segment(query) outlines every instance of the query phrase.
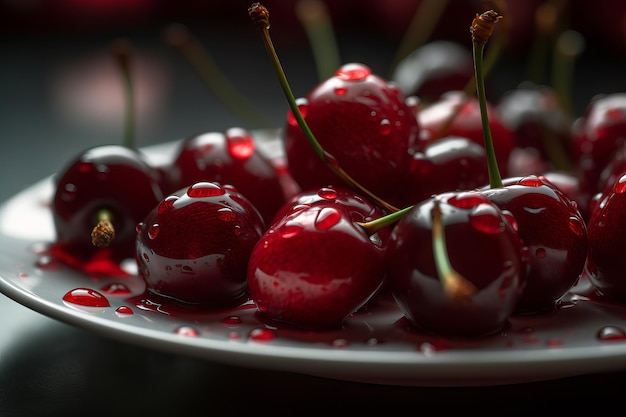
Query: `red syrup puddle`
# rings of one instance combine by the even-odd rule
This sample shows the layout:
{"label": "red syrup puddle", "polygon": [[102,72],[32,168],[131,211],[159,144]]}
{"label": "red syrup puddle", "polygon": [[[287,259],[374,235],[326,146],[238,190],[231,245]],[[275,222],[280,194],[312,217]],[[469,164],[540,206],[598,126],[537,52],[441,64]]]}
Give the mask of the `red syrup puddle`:
{"label": "red syrup puddle", "polygon": [[[52,260],[68,266],[88,275],[93,276],[122,277],[127,277],[131,275],[121,267],[119,263],[111,259],[109,250],[103,249],[96,251],[90,259],[86,260],[82,260],[75,257],[65,251],[57,244],[51,245],[47,254]],[[42,268],[38,262],[38,267]]]}

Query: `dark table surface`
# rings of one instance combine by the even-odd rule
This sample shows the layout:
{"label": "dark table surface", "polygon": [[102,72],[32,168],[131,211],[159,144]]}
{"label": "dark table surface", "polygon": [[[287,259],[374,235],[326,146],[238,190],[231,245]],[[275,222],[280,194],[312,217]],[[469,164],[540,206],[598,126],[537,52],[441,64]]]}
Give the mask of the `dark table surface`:
{"label": "dark table surface", "polygon": [[[338,381],[311,376],[224,365],[126,344],[44,317],[0,294],[0,416],[117,416],[301,414],[339,412],[354,415],[385,415],[404,410],[416,415],[437,415],[466,411],[474,415],[526,415],[536,412],[574,412],[584,405],[597,412],[622,404],[625,371],[522,384],[479,387],[397,387]],[[132,41],[135,51],[140,106],[137,136],[140,147],[175,140],[203,131],[222,131],[234,125],[254,129],[224,107],[204,85],[180,54],[162,41],[161,33],[168,19],[134,20],[95,25],[50,24],[47,15],[32,21],[24,11],[11,10],[22,19],[0,33],[0,135],[3,139],[0,154],[0,200],[5,200],[26,187],[60,169],[65,160],[79,150],[95,144],[118,143],[122,135],[122,118],[119,106],[118,78],[107,53],[111,41],[122,36]],[[283,124],[287,106],[257,33],[248,24],[244,6],[241,26],[221,21],[206,23],[199,17],[184,16],[230,78],[277,127]],[[581,83],[575,95],[579,112],[594,93],[624,90],[623,62],[607,53],[597,53],[578,68],[578,76],[591,82]],[[303,96],[317,81],[312,55],[301,32],[294,37],[284,36],[274,41],[296,96]],[[376,71],[384,71],[393,54],[396,39],[369,32],[341,32],[342,60],[365,62]],[[512,57],[494,72],[495,89],[514,88],[521,74],[519,62]]]}

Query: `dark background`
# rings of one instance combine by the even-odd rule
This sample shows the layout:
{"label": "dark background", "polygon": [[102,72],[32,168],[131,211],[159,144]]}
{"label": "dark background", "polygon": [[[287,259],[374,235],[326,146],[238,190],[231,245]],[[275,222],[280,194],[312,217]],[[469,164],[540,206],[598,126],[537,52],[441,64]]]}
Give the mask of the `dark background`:
{"label": "dark background", "polygon": [[[121,142],[123,133],[122,92],[119,77],[110,57],[111,42],[123,37],[133,44],[133,66],[139,110],[137,145],[144,146],[175,140],[204,131],[222,131],[235,125],[251,129],[264,127],[239,118],[217,99],[178,51],[164,41],[163,32],[172,23],[183,23],[201,42],[233,84],[267,117],[271,126],[282,127],[288,107],[258,35],[246,13],[251,1],[69,0],[0,0],[0,140],[0,200],[6,199],[40,179],[58,171],[67,159],[91,145]],[[453,410],[479,411],[483,415],[514,415],[550,410],[577,410],[582,401],[601,409],[620,400],[621,385],[626,373],[587,376],[531,384],[478,388],[406,388],[347,383],[304,376],[224,366],[121,344],[36,314],[4,297],[0,299],[0,416],[179,415],[195,410],[193,415],[256,414],[306,414],[316,408],[325,412],[350,411],[364,415],[395,410],[441,415]],[[594,95],[625,90],[626,1],[569,1],[560,21],[583,34],[587,46],[575,66],[574,105],[579,116]],[[363,62],[385,77],[418,1],[345,1],[329,2],[343,62]],[[294,13],[294,1],[265,1],[270,10],[273,40],[296,97],[303,96],[319,81],[308,40]],[[514,24],[513,39],[490,75],[490,95],[496,98],[523,80],[534,31],[532,10],[544,1],[507,1]],[[479,1],[450,0],[445,18],[438,22],[430,39],[452,39],[469,46],[468,28],[474,15],[487,9],[485,3]]]}

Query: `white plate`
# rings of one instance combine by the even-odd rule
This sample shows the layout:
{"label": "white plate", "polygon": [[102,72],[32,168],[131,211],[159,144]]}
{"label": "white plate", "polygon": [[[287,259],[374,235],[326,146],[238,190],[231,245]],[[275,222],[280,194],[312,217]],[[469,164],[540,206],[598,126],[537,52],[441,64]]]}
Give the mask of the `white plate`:
{"label": "white plate", "polygon": [[[44,250],[55,238],[49,205],[52,190],[52,178],[45,178],[0,206],[0,291],[12,299],[42,314],[116,339],[150,348],[238,366],[294,372],[336,379],[382,384],[414,386],[459,386],[504,384],[544,380],[601,372],[626,370],[626,341],[622,328],[626,326],[626,307],[606,305],[582,296],[587,289],[584,282],[565,298],[563,306],[557,312],[535,317],[514,318],[507,332],[485,339],[457,341],[423,335],[410,330],[392,300],[383,297],[378,303],[350,318],[343,330],[324,332],[302,332],[267,326],[259,320],[251,302],[230,310],[206,314],[182,314],[151,302],[143,296],[145,286],[139,276],[98,278],[88,276],[50,260]],[[103,294],[110,303],[109,307],[84,307],[63,301],[64,294],[76,288],[88,288]],[[171,151],[174,143],[145,149],[156,160]],[[124,294],[109,293],[106,288],[118,288],[121,283],[129,290]],[[133,314],[119,314],[119,307],[128,307]],[[617,337],[610,340],[602,337],[603,331]]]}

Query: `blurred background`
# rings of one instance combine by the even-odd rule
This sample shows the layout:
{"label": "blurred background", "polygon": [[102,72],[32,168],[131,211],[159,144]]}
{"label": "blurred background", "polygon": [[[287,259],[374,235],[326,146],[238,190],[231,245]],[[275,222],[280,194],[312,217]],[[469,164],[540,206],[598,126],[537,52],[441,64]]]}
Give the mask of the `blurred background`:
{"label": "blurred background", "polygon": [[[4,199],[41,178],[59,170],[67,158],[91,145],[122,142],[124,97],[120,75],[111,56],[111,44],[120,37],[130,41],[133,48],[132,65],[137,105],[136,144],[143,146],[175,140],[204,131],[222,131],[234,125],[251,129],[282,126],[288,108],[261,40],[248,15],[249,1],[151,0],[0,0],[0,15],[4,16],[0,32],[0,135],[3,144],[0,154],[0,199]],[[430,2],[426,0],[331,0],[324,2],[331,19],[340,62],[363,62],[381,76],[389,76],[417,10],[429,15],[420,19],[421,34],[413,37],[414,44],[444,38],[472,48],[468,29],[475,14],[494,7],[505,16],[496,30],[507,30],[507,44],[489,75],[489,95],[495,99],[527,78],[529,55],[545,47],[543,82],[549,83],[550,52],[558,30],[574,30],[584,38],[584,47],[575,62],[572,95],[577,113],[581,113],[592,95],[625,90],[626,1],[538,0],[514,1],[453,0]],[[271,0],[262,3],[269,8],[273,41],[296,97],[303,96],[320,81],[309,37],[298,12],[299,1]],[[202,81],[202,76],[168,38],[173,24],[195,38],[220,72],[264,119],[245,119],[232,110]],[[537,11],[547,4],[553,6],[552,30],[541,30]]]}

